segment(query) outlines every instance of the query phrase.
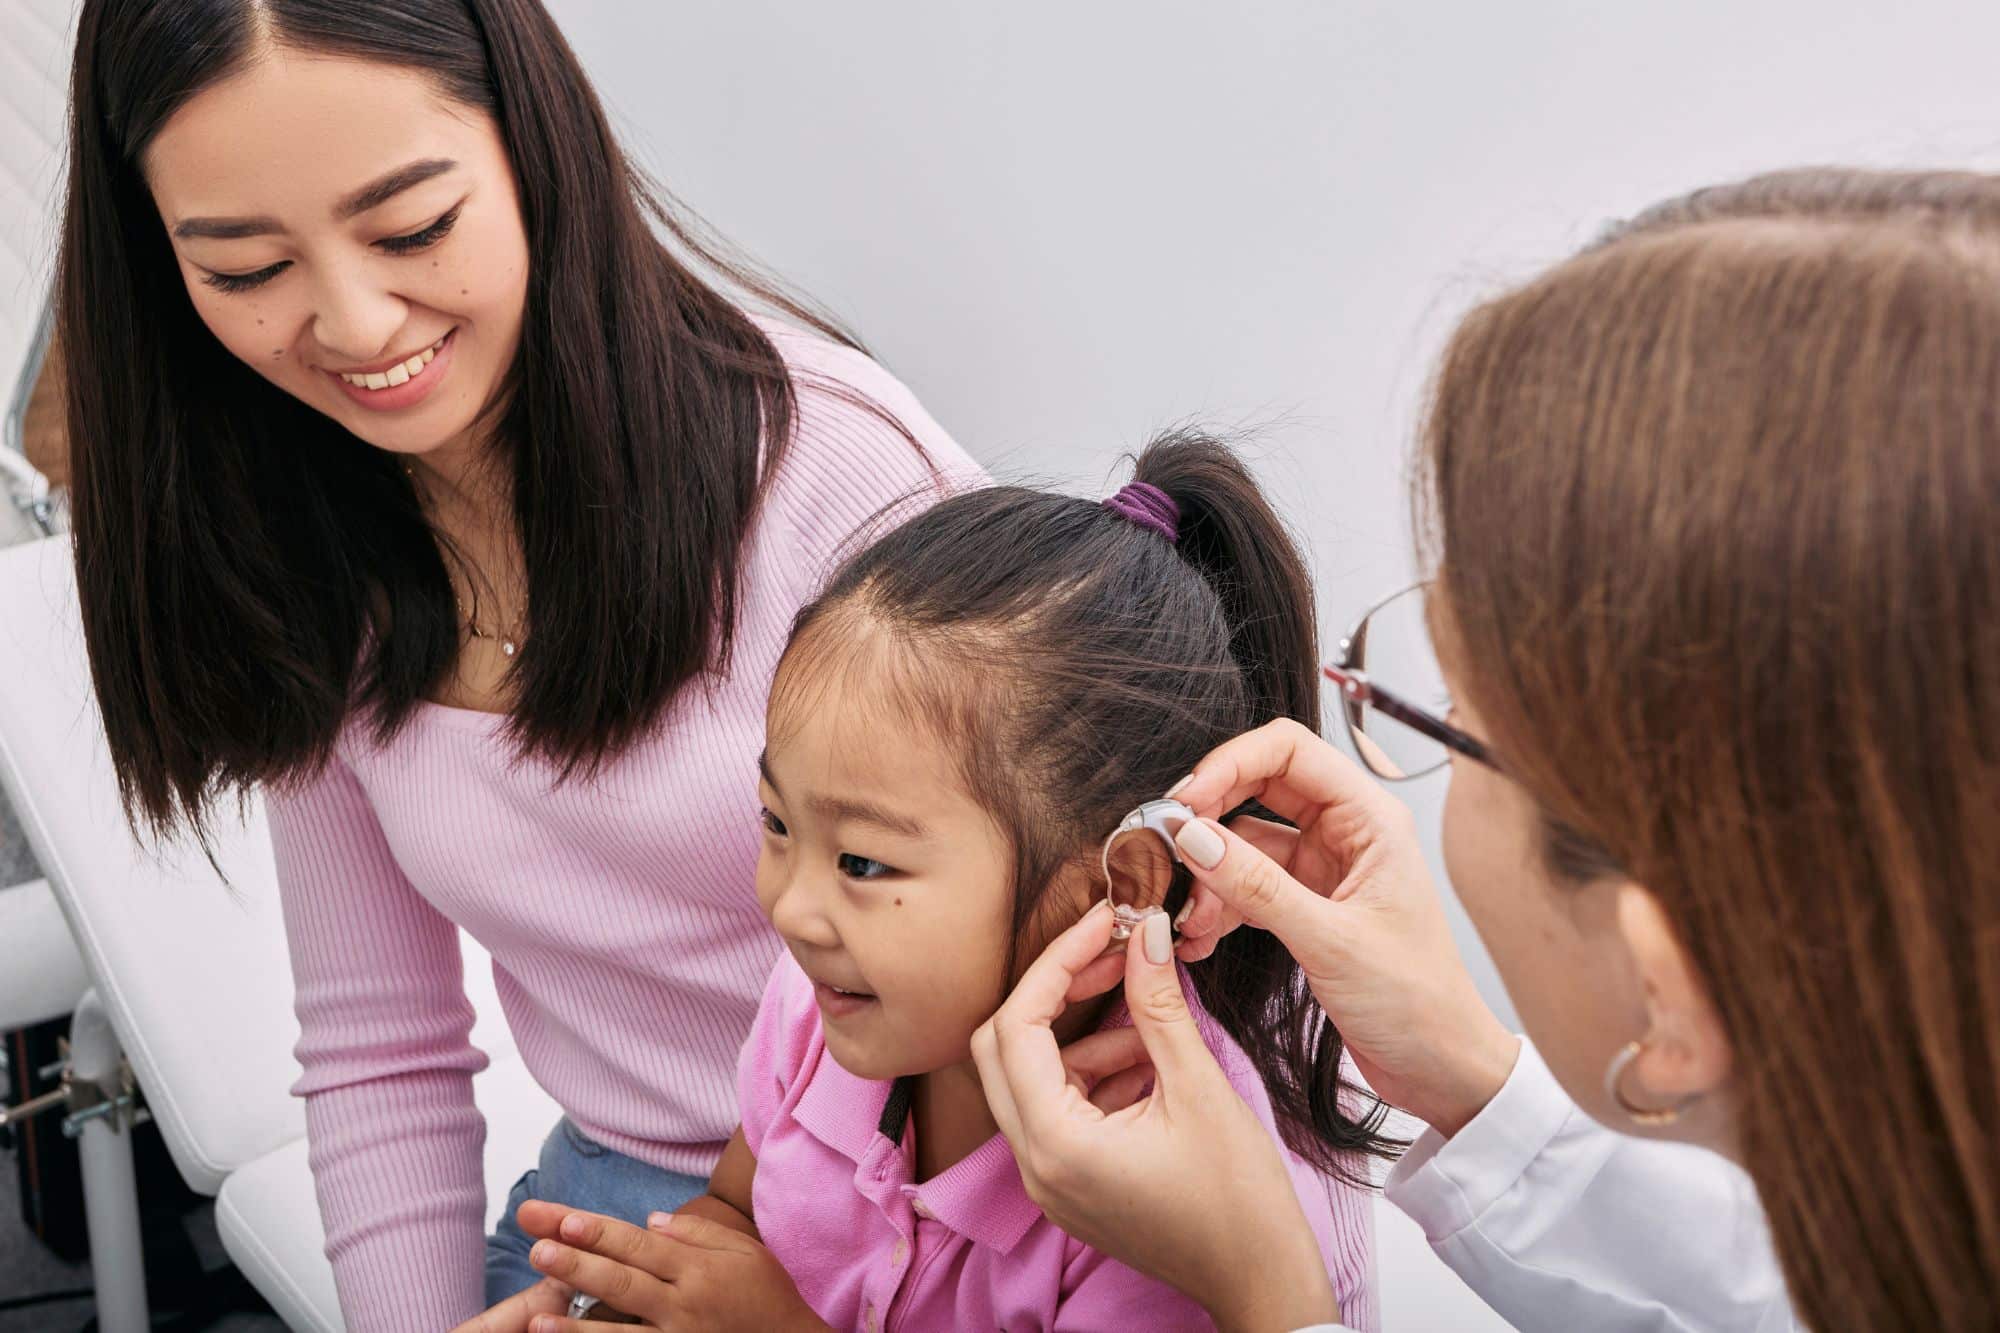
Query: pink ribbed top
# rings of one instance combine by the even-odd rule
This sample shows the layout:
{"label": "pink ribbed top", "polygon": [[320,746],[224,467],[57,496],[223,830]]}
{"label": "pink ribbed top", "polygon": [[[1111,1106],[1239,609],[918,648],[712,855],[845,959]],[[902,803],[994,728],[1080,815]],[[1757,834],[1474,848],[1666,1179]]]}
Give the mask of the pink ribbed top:
{"label": "pink ribbed top", "polygon": [[[734,1068],[780,946],[756,906],[753,878],[758,849],[756,759],[763,742],[765,693],[793,615],[830,569],[851,534],[889,503],[934,486],[932,466],[961,484],[978,471],[898,381],[860,354],[767,325],[795,373],[800,408],[796,437],[772,485],[748,551],[731,676],[712,690],[687,690],[652,734],[588,780],[559,785],[541,761],[515,762],[499,716],[429,705],[386,747],[350,723],[327,772],[304,788],[269,794],[268,805],[295,981],[310,1157],[343,1312],[352,1330],[439,1333],[483,1309],[483,1123],[470,1084],[486,1057],[473,1047],[456,930],[463,928],[490,952],[501,1005],[527,1068],[586,1135],[662,1168],[706,1175],[738,1120]],[[878,415],[842,396],[841,387],[886,408],[924,446],[921,453]]]}

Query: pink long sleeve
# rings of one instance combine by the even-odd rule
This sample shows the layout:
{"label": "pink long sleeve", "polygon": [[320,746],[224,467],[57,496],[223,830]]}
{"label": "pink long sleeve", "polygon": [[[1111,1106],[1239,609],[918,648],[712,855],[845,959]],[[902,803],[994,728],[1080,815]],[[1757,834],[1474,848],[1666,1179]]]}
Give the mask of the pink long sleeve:
{"label": "pink long sleeve", "polygon": [[464,990],[457,930],[413,889],[394,860],[364,792],[346,767],[338,762],[307,789],[270,796],[269,809],[302,1034],[296,1053],[305,1073],[293,1090],[306,1099],[310,1159],[346,1324],[354,1330],[446,1330],[483,1307],[484,1121],[474,1104],[470,1078],[487,1063],[468,1041],[474,1015]]}
{"label": "pink long sleeve", "polygon": [[861,354],[770,327],[798,382],[798,423],[747,545],[730,674],[683,693],[657,726],[587,780],[565,782],[542,760],[517,761],[500,717],[425,704],[391,742],[379,744],[364,721],[349,722],[330,768],[308,786],[268,796],[294,970],[311,1162],[344,1315],[355,1333],[439,1333],[483,1308],[484,1122],[472,1100],[471,1077],[485,1062],[471,1046],[457,932],[467,931],[492,955],[495,989],[523,1064],[583,1133],[617,1151],[672,1171],[706,1175],[737,1122],[734,1067],[779,946],[754,901],[758,834],[756,779],[768,685],[794,615],[844,553],[851,533],[885,508],[926,503],[979,471],[896,380]]}

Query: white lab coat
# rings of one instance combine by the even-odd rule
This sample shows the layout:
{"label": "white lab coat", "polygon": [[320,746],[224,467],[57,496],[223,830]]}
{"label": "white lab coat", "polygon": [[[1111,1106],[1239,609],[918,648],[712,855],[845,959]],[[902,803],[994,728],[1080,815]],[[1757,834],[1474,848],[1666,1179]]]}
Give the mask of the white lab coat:
{"label": "white lab coat", "polygon": [[[1435,1252],[1494,1310],[1522,1331],[1587,1329],[1602,1333],[1793,1333],[1797,1330],[1753,1186],[1741,1169],[1704,1149],[1622,1136],[1591,1121],[1563,1092],[1532,1045],[1524,1039],[1515,1069],[1495,1099],[1451,1140],[1426,1131],[1387,1178],[1385,1197],[1421,1225]],[[1301,1333],[1335,1333],[1335,1325]]]}

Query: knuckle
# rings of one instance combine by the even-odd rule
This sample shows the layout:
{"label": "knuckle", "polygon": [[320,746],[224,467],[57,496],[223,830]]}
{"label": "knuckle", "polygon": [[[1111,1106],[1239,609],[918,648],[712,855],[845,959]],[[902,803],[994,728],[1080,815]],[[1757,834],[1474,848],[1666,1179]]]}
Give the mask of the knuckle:
{"label": "knuckle", "polygon": [[1145,989],[1128,997],[1130,1006],[1157,1024],[1166,1024],[1184,1020],[1189,1016],[1184,997],[1179,993],[1178,985]]}
{"label": "knuckle", "polygon": [[1281,880],[1282,874],[1274,863],[1263,857],[1244,858],[1244,862],[1238,869],[1238,880],[1241,902],[1251,916],[1276,904],[1281,895],[1282,885]]}

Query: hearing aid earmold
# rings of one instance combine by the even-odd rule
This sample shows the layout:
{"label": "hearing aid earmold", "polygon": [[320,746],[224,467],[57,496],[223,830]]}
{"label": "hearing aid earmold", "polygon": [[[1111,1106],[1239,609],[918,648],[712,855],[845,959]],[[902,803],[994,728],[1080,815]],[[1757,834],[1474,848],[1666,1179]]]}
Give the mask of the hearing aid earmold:
{"label": "hearing aid earmold", "polygon": [[1127,940],[1151,916],[1164,914],[1164,909],[1153,905],[1135,910],[1122,904],[1113,904],[1112,909],[1114,924],[1111,936],[1113,940]]}

